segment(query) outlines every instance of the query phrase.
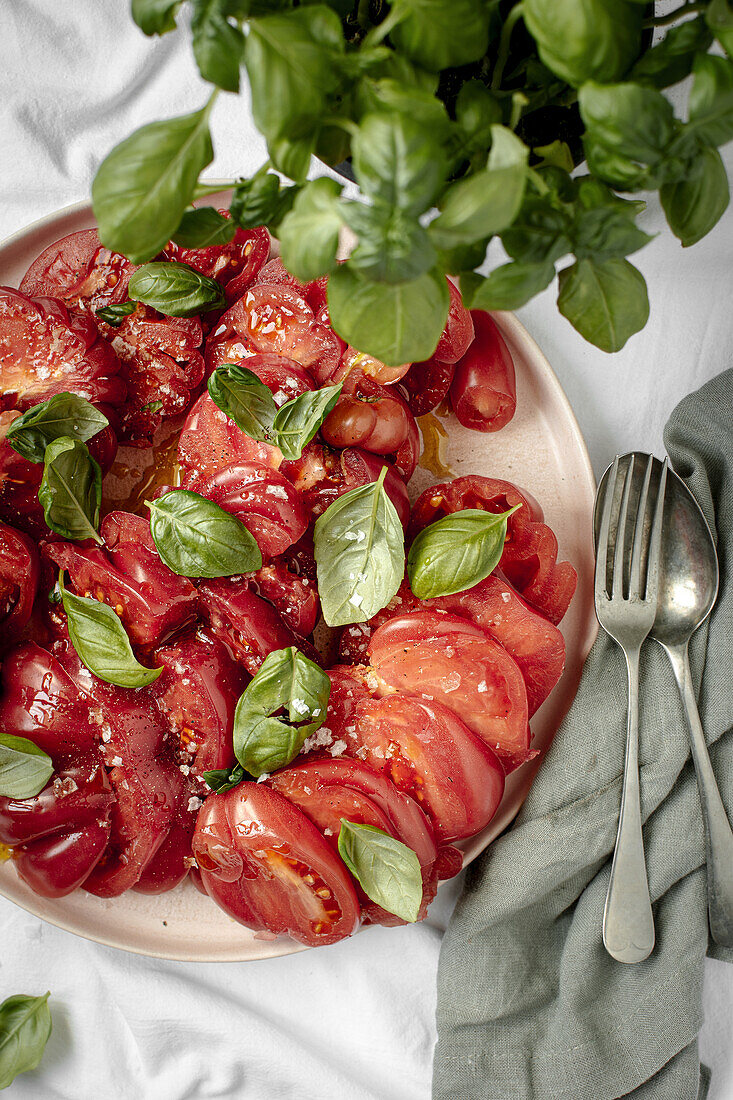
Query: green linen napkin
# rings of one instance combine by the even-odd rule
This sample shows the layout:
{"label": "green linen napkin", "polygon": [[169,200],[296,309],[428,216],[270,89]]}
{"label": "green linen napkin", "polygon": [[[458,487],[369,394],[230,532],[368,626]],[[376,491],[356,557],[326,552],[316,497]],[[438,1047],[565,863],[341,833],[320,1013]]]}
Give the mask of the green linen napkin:
{"label": "green linen napkin", "polygon": [[[466,887],[443,941],[438,978],[437,1038],[433,1100],[611,1100],[630,1095],[636,1100],[691,1100],[706,1093],[706,1075],[699,1065],[697,1038],[702,1021],[701,995],[705,952],[733,961],[733,954],[708,943],[703,828],[684,718],[666,655],[650,641],[642,653],[640,732],[642,808],[649,879],[658,943],[649,960],[633,966],[616,963],[602,948],[601,924],[618,819],[625,737],[626,678],[622,652],[602,631],[585,665],[578,694],[553,743],[516,822],[469,871]],[[733,370],[727,371],[681,402],[665,427],[665,443],[676,471],[688,482],[718,539],[722,587],[711,621],[696,634],[691,652],[701,711],[715,771],[729,814],[733,811],[733,698],[731,675],[733,644]]]}

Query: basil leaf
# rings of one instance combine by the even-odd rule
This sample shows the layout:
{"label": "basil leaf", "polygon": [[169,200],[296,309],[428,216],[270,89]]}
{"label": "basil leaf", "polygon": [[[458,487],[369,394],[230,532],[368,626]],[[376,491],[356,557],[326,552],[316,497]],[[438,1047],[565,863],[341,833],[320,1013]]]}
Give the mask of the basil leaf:
{"label": "basil leaf", "polygon": [[428,128],[403,114],[374,113],[365,116],[352,140],[353,168],[362,193],[371,199],[414,215],[422,213],[431,206],[444,180],[444,171],[440,149]]}
{"label": "basil leaf", "polygon": [[50,992],[38,997],[19,994],[8,997],[0,1005],[0,1089],[6,1089],[19,1074],[33,1070],[39,1065],[52,1029],[51,1014],[47,1004]]}
{"label": "basil leaf", "polygon": [[236,223],[230,218],[225,217],[214,207],[209,206],[189,209],[185,211],[179,225],[172,238],[175,243],[185,248],[204,248],[228,244],[234,238],[236,231]]}
{"label": "basil leaf", "polygon": [[127,634],[119,618],[111,607],[96,600],[68,593],[61,582],[62,601],[66,614],[70,640],[85,667],[100,679],[120,687],[137,688],[150,684],[162,673],[162,668],[148,668],[140,664],[134,656]]}
{"label": "basil leaf", "polygon": [[622,77],[639,54],[641,45],[643,6],[622,0],[525,0],[523,13],[527,29],[536,41],[541,59],[549,69],[571,85],[578,86],[589,80],[596,80],[600,83],[610,83]]}
{"label": "basil leaf", "polygon": [[482,82],[477,80],[470,80],[462,85],[457,97],[455,110],[457,122],[462,131],[463,143],[462,153],[469,157],[474,154],[485,157],[485,150],[491,145],[492,126],[502,122],[502,110],[499,102]]}
{"label": "basil leaf", "polygon": [[[473,283],[473,271],[469,282],[461,276],[460,286],[466,306],[471,309],[494,310],[516,310],[547,287],[553,280],[555,273],[554,263],[548,262],[529,262],[515,261],[495,268],[486,278],[476,277],[479,282]],[[464,291],[464,286],[471,286],[467,295]]]}
{"label": "basil leaf", "polygon": [[5,437],[10,446],[29,461],[39,463],[44,461],[47,445],[62,436],[87,442],[110,424],[107,417],[87,400],[72,393],[58,393],[45,401],[29,409],[10,424]]}
{"label": "basil leaf", "polygon": [[394,284],[418,278],[436,265],[437,253],[427,232],[414,217],[395,207],[390,207],[381,202],[370,205],[355,203],[344,204],[342,214],[347,224],[358,234],[358,241],[349,258],[351,268],[370,280]]}
{"label": "basil leaf", "polygon": [[394,506],[383,486],[386,470],[385,466],[376,481],[353,489],[339,497],[316,521],[314,529],[314,551],[322,613],[327,624],[333,627],[366,621],[384,607],[398,590],[404,574],[404,535],[402,526]]}
{"label": "basil leaf", "polygon": [[215,404],[229,417],[234,420],[240,430],[253,439],[263,442],[273,442],[273,423],[278,410],[270,390],[252,371],[235,364],[225,364],[215,370],[208,380],[208,391]]}
{"label": "basil leaf", "polygon": [[133,20],[143,31],[148,36],[165,34],[176,29],[176,14],[181,5],[181,0],[132,0],[131,9]]}
{"label": "basil leaf", "polygon": [[339,854],[347,868],[359,882],[366,895],[374,902],[387,911],[410,923],[418,920],[423,894],[422,872],[417,855],[411,848],[378,828],[342,818],[338,841]]}
{"label": "basil leaf", "polygon": [[279,177],[273,173],[267,173],[262,175],[258,173],[250,179],[240,181],[236,184],[230,204],[230,212],[234,221],[244,229],[265,225],[276,230],[287,212],[291,209],[300,190],[300,186],[282,187]]}
{"label": "basil leaf", "polygon": [[199,174],[214,159],[209,129],[209,116],[213,101],[213,97],[201,111],[164,121],[151,123],[139,129],[115,147],[100,165],[92,185],[93,208],[102,242],[110,250],[122,253],[138,265],[151,259],[165,246],[179,225],[186,208],[190,204]]}
{"label": "basil leaf", "polygon": [[697,55],[693,67],[694,77],[689,102],[689,126],[705,142],[715,145],[722,145],[733,139],[733,61],[708,54]]}
{"label": "basil leaf", "polygon": [[128,300],[123,302],[109,305],[95,310],[95,314],[103,321],[113,327],[119,327],[126,317],[134,313],[137,307],[136,303]]}
{"label": "basil leaf", "polygon": [[445,276],[436,270],[428,272],[416,279],[394,285],[368,281],[355,272],[348,261],[339,265],[329,277],[327,292],[330,317],[334,328],[348,343],[389,365],[400,365],[407,362],[422,362],[432,355],[445,326],[449,304],[449,294]]}
{"label": "basil leaf", "polygon": [[704,14],[709,27],[729,56],[733,55],[733,8],[729,0],[711,0]]}
{"label": "basil leaf", "polygon": [[191,28],[193,41],[193,52],[200,73],[203,79],[227,91],[235,93],[239,91],[239,70],[243,59],[244,45],[244,36],[240,28],[228,20],[231,6],[230,0],[192,0]]}
{"label": "basil leaf", "polygon": [[224,308],[226,301],[223,288],[219,283],[184,263],[176,262],[152,262],[139,267],[130,278],[127,291],[131,299],[142,302],[166,316],[179,317],[190,317],[205,311]]}
{"label": "basil leaf", "polygon": [[637,189],[646,183],[653,184],[653,171],[661,165],[668,145],[676,133],[673,107],[662,94],[654,89],[629,83],[601,85],[590,82],[581,88],[578,96],[581,115],[586,127],[584,143],[589,165],[594,173],[612,185],[625,189]]}
{"label": "basil leaf", "polygon": [[649,306],[646,284],[640,272],[625,259],[612,259],[598,265],[589,259],[582,259],[559,273],[558,309],[585,339],[607,352],[615,352],[623,347],[631,335],[643,328],[648,318]]}
{"label": "basil leaf", "polygon": [[[396,113],[403,115],[422,125],[435,141],[450,141],[452,126],[444,104],[435,96],[434,91],[390,77],[378,79],[369,76],[362,79],[355,92],[355,114],[360,122],[368,115],[376,113],[382,115]],[[411,80],[415,79],[414,69]],[[392,53],[393,58],[399,56]],[[410,64],[404,59],[406,65]]]}
{"label": "basil leaf", "polygon": [[[330,692],[330,680],[323,670],[293,646],[269,654],[239,700],[235,712],[233,737],[235,757],[252,776],[267,774],[290,763],[299,752],[305,740],[325,722]],[[273,716],[282,711],[283,717]]]}
{"label": "basil leaf", "polygon": [[725,166],[717,150],[710,146],[704,146],[692,166],[688,177],[677,182],[663,185],[660,191],[660,198],[669,226],[685,247],[695,244],[713,228],[727,208],[730,197],[728,180]]}
{"label": "basil leaf", "polygon": [[190,490],[176,489],[145,503],[150,510],[150,530],[160,559],[179,576],[213,578],[257,571],[262,565],[262,557],[256,540],[241,520],[206,498]]}
{"label": "basil leaf", "polygon": [[301,282],[308,282],[330,272],[335,265],[341,225],[341,215],[338,201],[342,188],[335,180],[324,177],[306,183],[295,198],[292,210],[283,217],[279,233],[282,260],[286,268]]}
{"label": "basil leaf", "polygon": [[441,200],[439,216],[430,224],[429,234],[436,245],[447,248],[459,243],[467,243],[499,233],[512,223],[520,209],[524,192],[529,149],[510,131],[504,127],[495,125],[492,129],[493,140],[487,168],[458,181],[450,186]]}
{"label": "basil leaf", "polygon": [[0,796],[16,799],[26,799],[35,797],[46,785],[54,770],[51,758],[31,741],[23,737],[0,733]]}
{"label": "basil leaf", "polygon": [[573,231],[573,249],[578,259],[588,257],[597,263],[631,254],[647,244],[652,238],[638,227],[629,217],[628,212],[607,206],[598,206],[588,209],[579,206],[576,213]]}
{"label": "basil leaf", "polygon": [[521,210],[511,226],[502,232],[502,242],[506,251],[513,259],[528,263],[554,262],[571,251],[571,220],[567,211],[554,206],[551,198],[526,195]]}
{"label": "basil leaf", "polygon": [[660,89],[683,80],[691,71],[693,62],[698,51],[707,51],[712,41],[712,36],[703,16],[668,28],[665,37],[651,49],[644,53],[636,62],[628,75],[629,80],[636,83],[646,84]]}
{"label": "basil leaf", "polygon": [[413,61],[427,69],[435,71],[476,61],[483,56],[487,48],[489,16],[488,6],[469,0],[397,0],[392,9],[403,17],[390,33],[390,38],[397,49]]}
{"label": "basil leaf", "polygon": [[44,471],[38,491],[38,498],[44,510],[45,521],[51,530],[69,539],[82,540],[92,538],[101,543],[97,531],[101,498],[101,471],[99,465],[89,452],[84,442],[63,435],[48,444],[45,451]]}
{"label": "basil leaf", "polygon": [[275,417],[273,426],[276,442],[286,460],[295,460],[301,457],[303,449],[313,438],[336,403],[341,392],[343,383],[304,393],[289,401],[279,409]]}
{"label": "basil leaf", "polygon": [[502,513],[496,514],[477,509],[465,509],[447,516],[424,528],[414,539],[407,558],[407,571],[413,593],[420,599],[449,595],[469,589],[487,577],[497,566],[503,552],[508,519],[521,505]]}
{"label": "basil leaf", "polygon": [[217,769],[203,772],[202,777],[211,790],[217,793],[225,793],[239,785],[245,778],[246,774],[244,769],[239,763],[232,768]]}

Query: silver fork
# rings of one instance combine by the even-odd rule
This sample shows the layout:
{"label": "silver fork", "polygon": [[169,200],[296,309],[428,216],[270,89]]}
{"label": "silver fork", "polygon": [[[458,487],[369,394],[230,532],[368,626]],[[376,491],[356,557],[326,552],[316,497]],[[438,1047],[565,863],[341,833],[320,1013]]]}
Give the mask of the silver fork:
{"label": "silver fork", "polygon": [[[603,942],[609,954],[620,962],[633,963],[647,958],[654,948],[655,935],[644,853],[641,818],[638,743],[639,656],[642,644],[651,630],[656,616],[663,513],[667,467],[665,460],[656,494],[649,491],[654,458],[650,454],[634,517],[629,515],[634,463],[633,456],[624,471],[617,522],[613,522],[619,467],[618,455],[608,477],[601,518],[597,549],[595,579],[595,608],[601,626],[624,650],[628,673],[628,698],[627,732],[622,797],[617,836],[603,920]],[[633,522],[633,541],[629,547],[629,521]],[[609,558],[612,562],[610,579],[608,575]]]}

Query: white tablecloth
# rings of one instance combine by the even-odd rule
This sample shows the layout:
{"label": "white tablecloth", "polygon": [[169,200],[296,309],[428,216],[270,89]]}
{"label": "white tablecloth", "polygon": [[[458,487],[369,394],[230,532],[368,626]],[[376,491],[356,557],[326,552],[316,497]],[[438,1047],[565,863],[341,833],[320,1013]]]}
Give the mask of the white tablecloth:
{"label": "white tablecloth", "polygon": [[[177,1100],[221,1097],[254,1100],[428,1100],[434,1040],[435,975],[441,936],[457,892],[454,884],[442,891],[425,924],[395,930],[375,929],[337,946],[259,963],[198,965],[151,960],[84,941],[43,923],[0,898],[0,1000],[11,993],[52,991],[54,1029],[41,1069],[15,1082],[12,1096],[66,1100]],[[132,25],[127,0],[4,0],[0,5],[0,238],[63,205],[87,198],[94,169],[111,145],[144,122],[200,107],[207,95],[194,67],[185,35],[149,41]],[[733,208],[704,242],[685,252],[666,229],[657,202],[651,201],[642,221],[645,230],[661,234],[635,258],[650,284],[651,321],[620,354],[608,357],[583,341],[557,313],[551,288],[519,313],[546,353],[576,410],[598,474],[615,452],[637,447],[661,450],[662,426],[677,400],[733,361]],[[702,1056],[714,1070],[711,1100],[733,1099],[733,968],[707,963]],[[246,95],[220,97],[212,119],[216,156],[211,175],[230,177],[253,170],[264,160],[264,144],[251,123]],[[729,172],[733,175],[733,143],[725,151]]]}

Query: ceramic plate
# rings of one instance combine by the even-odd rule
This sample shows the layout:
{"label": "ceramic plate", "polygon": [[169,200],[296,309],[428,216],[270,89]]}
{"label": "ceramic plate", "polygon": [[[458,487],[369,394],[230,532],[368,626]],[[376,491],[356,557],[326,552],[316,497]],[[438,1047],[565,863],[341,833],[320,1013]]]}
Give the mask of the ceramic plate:
{"label": "ceramic plate", "polygon": [[[456,476],[474,473],[508,479],[530,492],[541,504],[560,545],[560,559],[570,559],[579,573],[578,591],[561,626],[567,645],[566,669],[557,687],[532,720],[533,747],[546,749],[574,697],[584,661],[597,631],[592,602],[593,556],[591,538],[594,479],[586,446],[569,402],[541,350],[513,314],[501,313],[494,315],[514,358],[517,382],[517,412],[512,422],[498,433],[485,435],[464,429],[452,415],[423,420],[426,452],[410,484],[412,500],[426,487],[451,475],[440,474],[441,464]],[[33,914],[68,931],[108,945],[153,956],[194,961],[242,961],[286,954],[305,949],[289,939],[263,940],[228,917],[188,882],[159,897],[128,892],[118,899],[104,900],[79,890],[61,900],[40,898],[18,879],[10,861],[0,865],[0,893]],[[43,249],[66,234],[95,225],[89,204],[77,204],[36,222],[0,245],[0,284],[17,286],[30,263]],[[513,819],[525,798],[542,757],[511,773],[499,812],[486,830],[462,844],[466,863],[474,859]]]}

